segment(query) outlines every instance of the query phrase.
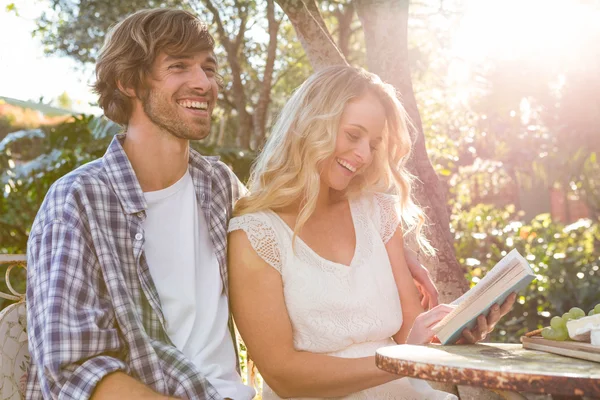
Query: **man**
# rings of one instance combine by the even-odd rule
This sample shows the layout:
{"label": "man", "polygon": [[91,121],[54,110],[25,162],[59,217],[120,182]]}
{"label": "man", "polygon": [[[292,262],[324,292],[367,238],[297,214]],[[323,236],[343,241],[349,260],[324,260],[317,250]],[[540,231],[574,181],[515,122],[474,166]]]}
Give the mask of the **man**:
{"label": "man", "polygon": [[147,399],[171,397],[195,399],[214,398],[251,399],[255,391],[243,385],[237,370],[237,357],[230,329],[225,253],[226,230],[232,207],[240,192],[239,182],[230,169],[213,157],[203,157],[189,148],[189,141],[206,137],[210,130],[210,118],[217,99],[219,83],[213,39],[202,22],[186,11],[157,9],[137,12],[115,26],[108,35],[96,65],[98,100],[107,117],[127,128],[125,134],[115,137],[103,158],[87,164],[58,180],[49,191],[32,227],[28,247],[28,278],[27,301],[31,365],[27,389],[27,398],[74,398]]}
{"label": "man", "polygon": [[[31,230],[28,246],[28,331],[31,359],[26,398],[162,399],[167,398],[209,399],[251,399],[255,391],[241,383],[227,298],[226,232],[233,205],[244,189],[230,169],[215,157],[204,157],[189,148],[189,140],[201,139],[209,135],[211,114],[216,103],[220,79],[213,50],[214,42],[205,25],[189,12],[170,9],[141,10],[116,25],[108,34],[96,66],[96,91],[106,116],[126,128],[125,134],[116,136],[102,158],[81,167],[58,180],[50,189]],[[425,294],[423,301],[431,307],[437,304],[437,293],[426,270],[413,257],[408,260],[413,275]]]}

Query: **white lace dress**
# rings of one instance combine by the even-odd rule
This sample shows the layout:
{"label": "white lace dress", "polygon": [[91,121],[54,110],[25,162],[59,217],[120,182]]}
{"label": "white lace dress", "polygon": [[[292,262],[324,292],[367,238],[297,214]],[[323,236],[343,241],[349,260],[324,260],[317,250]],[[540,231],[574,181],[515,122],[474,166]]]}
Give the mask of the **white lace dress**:
{"label": "white lace dress", "polygon": [[[319,256],[298,237],[296,244],[296,255],[292,250],[292,231],[278,215],[270,211],[258,212],[233,218],[230,222],[229,231],[242,230],[246,233],[252,246],[259,255],[282,275],[285,302],[292,325],[295,350],[352,358],[373,356],[378,348],[395,344],[391,338],[402,326],[402,310],[385,245],[395,232],[399,222],[395,206],[396,197],[383,194],[376,194],[349,201],[356,234],[355,254],[349,266],[329,261]],[[351,400],[368,399],[456,399],[455,396],[432,389],[426,382],[408,378],[404,378],[343,397]],[[263,400],[271,400],[280,398],[265,384],[263,390]]]}

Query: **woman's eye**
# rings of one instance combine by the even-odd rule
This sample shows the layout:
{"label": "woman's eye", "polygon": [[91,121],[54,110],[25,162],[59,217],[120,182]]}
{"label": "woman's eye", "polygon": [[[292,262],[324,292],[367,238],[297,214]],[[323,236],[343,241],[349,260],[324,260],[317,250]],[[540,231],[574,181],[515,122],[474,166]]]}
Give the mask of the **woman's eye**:
{"label": "woman's eye", "polygon": [[359,137],[358,135],[348,132],[346,132],[348,137],[349,137],[350,140],[354,140],[353,141],[358,139]]}

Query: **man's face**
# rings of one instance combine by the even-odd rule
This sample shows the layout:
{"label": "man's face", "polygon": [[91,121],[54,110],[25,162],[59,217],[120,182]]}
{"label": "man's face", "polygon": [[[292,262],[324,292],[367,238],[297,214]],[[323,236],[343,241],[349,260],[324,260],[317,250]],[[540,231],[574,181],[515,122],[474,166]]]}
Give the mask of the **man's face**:
{"label": "man's face", "polygon": [[211,115],[217,100],[218,88],[216,73],[217,64],[212,51],[207,50],[188,56],[172,56],[161,52],[154,61],[148,84],[149,88],[140,95],[144,113],[153,123],[164,131],[182,139],[197,140],[205,138],[210,132]]}

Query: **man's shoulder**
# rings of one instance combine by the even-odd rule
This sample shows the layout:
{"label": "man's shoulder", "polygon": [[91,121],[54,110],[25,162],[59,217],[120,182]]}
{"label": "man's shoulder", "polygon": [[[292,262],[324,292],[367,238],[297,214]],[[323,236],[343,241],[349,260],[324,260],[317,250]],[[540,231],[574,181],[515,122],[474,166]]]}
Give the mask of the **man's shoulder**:
{"label": "man's shoulder", "polygon": [[38,212],[34,226],[42,224],[51,221],[61,221],[73,226],[79,224],[84,211],[91,206],[90,199],[99,195],[109,190],[107,178],[102,159],[97,159],[81,166],[60,178],[53,183],[48,191]]}
{"label": "man's shoulder", "polygon": [[210,161],[211,165],[213,169],[213,174],[216,174],[216,177],[225,179],[229,182],[233,181],[238,179],[231,167],[220,159],[219,157],[207,157]]}
{"label": "man's shoulder", "polygon": [[213,173],[214,181],[221,185],[226,189],[234,202],[246,194],[247,191],[243,183],[239,179],[233,170],[224,162],[219,160],[215,160],[212,165],[213,167]]}

